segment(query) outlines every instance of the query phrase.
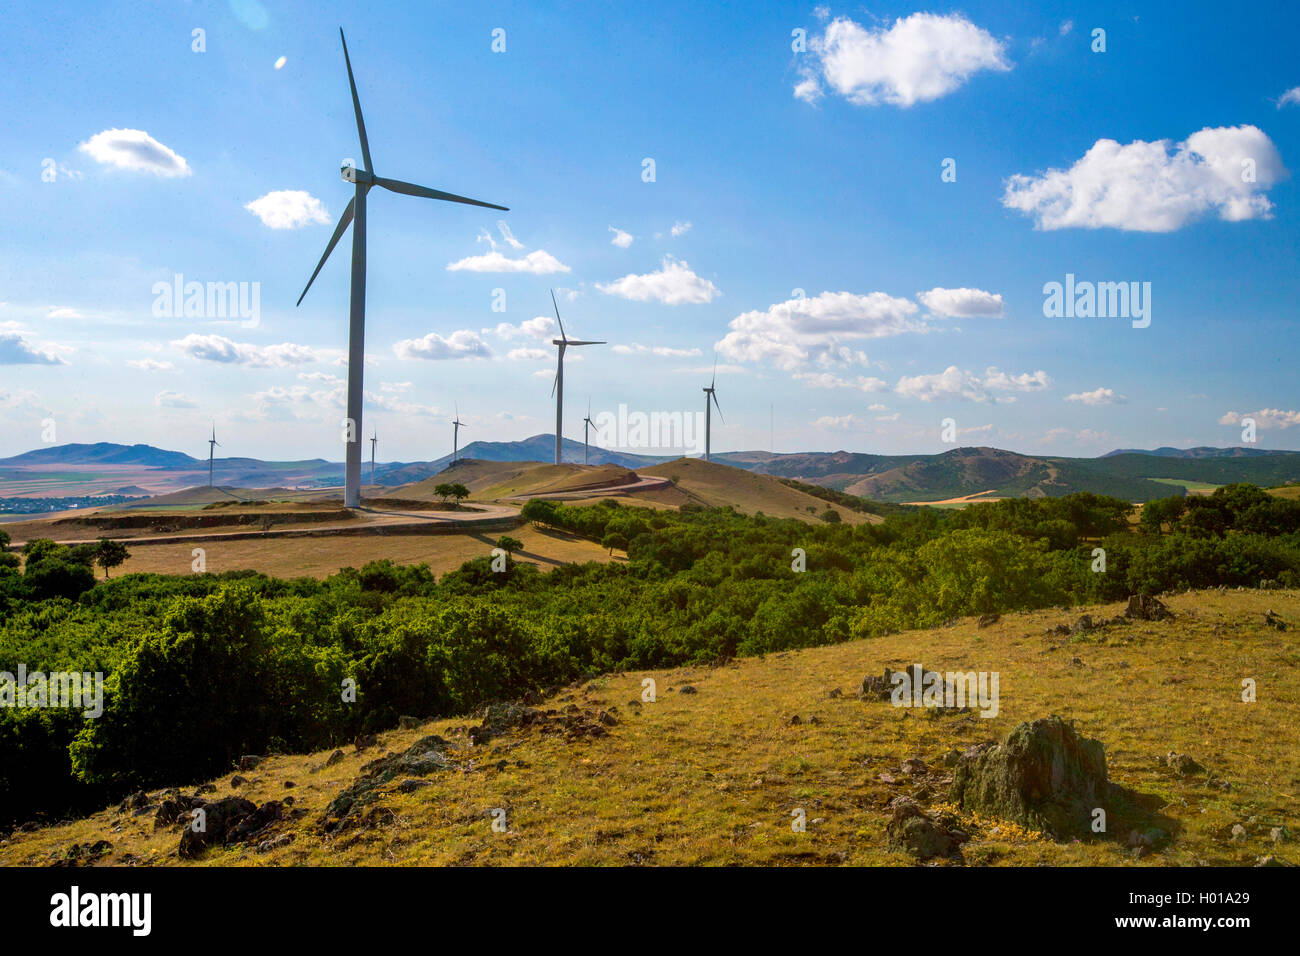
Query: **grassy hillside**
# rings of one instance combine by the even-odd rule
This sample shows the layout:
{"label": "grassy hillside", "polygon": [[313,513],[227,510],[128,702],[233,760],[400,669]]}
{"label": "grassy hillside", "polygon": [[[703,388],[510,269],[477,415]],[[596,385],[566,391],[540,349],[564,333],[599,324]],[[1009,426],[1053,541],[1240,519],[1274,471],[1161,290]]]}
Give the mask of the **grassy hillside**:
{"label": "grassy hillside", "polygon": [[[983,740],[1001,739],[1016,723],[1055,713],[1076,720],[1079,731],[1105,745],[1110,779],[1149,798],[1173,838],[1166,847],[1136,857],[1122,834],[1083,843],[1058,843],[1002,821],[958,814],[971,839],[962,850],[967,865],[1250,865],[1267,853],[1293,858],[1293,843],[1273,844],[1272,827],[1295,829],[1300,815],[1300,672],[1294,628],[1300,623],[1300,592],[1191,592],[1167,599],[1176,619],[1116,626],[1076,637],[1046,636],[1047,629],[1088,610],[1095,617],[1114,617],[1121,605],[1017,614],[984,629],[968,618],[944,627],[735,661],[725,666],[622,673],[561,689],[537,703],[552,716],[550,727],[519,727],[473,747],[466,729],[479,723],[466,715],[384,734],[364,753],[349,745],[330,763],[330,752],[268,758],[235,787],[230,773],[212,780],[208,800],[236,794],[257,802],[292,798],[292,809],[258,843],[211,850],[193,863],[177,858],[178,827],[154,828],[153,809],[165,795],[154,790],[142,815],[109,808],[77,822],[12,834],[0,843],[0,865],[38,865],[68,858],[71,847],[108,840],[100,865],[486,865],[625,864],[908,865],[914,861],[886,843],[887,802],[927,788],[931,809],[944,806],[944,755]],[[862,676],[919,661],[939,670],[998,670],[1001,710],[995,718],[936,715],[855,699]],[[447,741],[448,769],[395,777],[351,826],[329,835],[320,826],[328,804],[360,778],[366,765],[434,733]],[[1171,751],[1190,754],[1209,774],[1176,778],[1156,761]],[[1242,676],[1258,680],[1259,700],[1245,705],[1239,697]],[[657,682],[658,700],[633,706],[647,677]],[[601,710],[614,716],[599,737],[577,732],[598,722]],[[899,765],[920,757],[931,772],[910,778]],[[791,832],[792,811],[806,812],[807,833]],[[1263,623],[1270,609],[1291,624],[1286,632]],[[493,833],[490,814],[505,810],[506,832]]]}
{"label": "grassy hillside", "polygon": [[880,516],[860,512],[844,506],[826,501],[787,485],[773,477],[755,474],[729,465],[692,458],[685,458],[655,466],[654,473],[672,479],[678,492],[694,503],[710,507],[733,507],[743,514],[754,514],[758,512],[775,517],[815,520],[827,509],[838,513],[842,522],[848,524],[880,521]]}

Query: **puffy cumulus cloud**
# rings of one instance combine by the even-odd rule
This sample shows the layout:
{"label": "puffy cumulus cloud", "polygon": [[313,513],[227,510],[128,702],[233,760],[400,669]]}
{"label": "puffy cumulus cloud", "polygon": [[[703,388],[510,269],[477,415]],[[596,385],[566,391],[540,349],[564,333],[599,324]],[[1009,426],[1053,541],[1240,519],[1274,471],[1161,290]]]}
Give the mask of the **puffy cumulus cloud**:
{"label": "puffy cumulus cloud", "polygon": [[169,371],[174,370],[175,366],[170,361],[162,361],[150,358],[145,358],[136,360],[128,360],[126,364],[131,367],[146,371]]}
{"label": "puffy cumulus cloud", "polygon": [[491,333],[505,340],[512,340],[516,338],[532,338],[542,340],[550,339],[558,335],[558,327],[554,319],[549,316],[538,316],[515,325],[503,322],[498,324],[494,329],[484,329],[483,334]]}
{"label": "puffy cumulus cloud", "polygon": [[1252,419],[1258,429],[1285,429],[1295,425],[1300,425],[1300,411],[1294,410],[1284,410],[1272,408],[1265,408],[1254,412],[1240,413],[1230,410],[1218,420],[1220,425],[1240,425],[1246,419]]}
{"label": "puffy cumulus cloud", "polygon": [[0,365],[38,364],[43,365],[62,365],[67,364],[57,351],[57,347],[40,347],[29,344],[19,331],[0,331]]}
{"label": "puffy cumulus cloud", "polygon": [[949,317],[979,317],[984,316],[999,317],[1003,315],[1003,301],[1001,295],[974,288],[963,288],[949,289],[937,287],[926,292],[918,293],[917,298],[929,311],[937,315]]}
{"label": "puffy cumulus cloud", "polygon": [[791,299],[771,306],[766,310],[742,313],[730,322],[729,331],[717,346],[720,353],[734,361],[769,361],[783,369],[794,370],[813,362],[824,364],[864,360],[865,356],[848,348],[844,343],[926,330],[926,326],[914,318],[919,310],[915,302],[878,292],[861,295],[845,292],[824,292],[815,297]]}
{"label": "puffy cumulus cloud", "polygon": [[514,361],[535,361],[545,359],[550,357],[551,353],[544,349],[536,348],[525,348],[514,348],[507,353],[507,359]]}
{"label": "puffy cumulus cloud", "polygon": [[951,366],[942,372],[901,378],[895,388],[896,394],[929,402],[939,400],[962,400],[982,403],[1015,401],[1009,392],[1035,392],[1051,387],[1051,378],[1043,371],[1012,376],[994,367],[987,368],[983,376]]}
{"label": "puffy cumulus cloud", "polygon": [[1267,135],[1253,125],[1201,129],[1182,142],[1137,140],[1125,146],[1111,139],[1099,139],[1069,170],[1051,169],[1038,176],[1014,175],[1007,180],[1002,205],[1035,217],[1036,227],[1047,230],[1070,228],[1113,228],[1126,231],[1167,232],[1176,230],[1201,216],[1212,213],[1227,222],[1271,217],[1273,206],[1264,192],[1287,174],[1277,149]]}
{"label": "puffy cumulus cloud", "polygon": [[402,340],[394,344],[393,351],[399,358],[406,359],[441,360],[475,358],[488,358],[491,353],[478,334],[470,330],[459,330],[446,337],[432,331],[421,338]]}
{"label": "puffy cumulus cloud", "polygon": [[624,249],[628,248],[634,243],[634,236],[630,233],[612,226],[608,230],[614,234],[611,244]]}
{"label": "puffy cumulus cloud", "polygon": [[186,160],[171,149],[141,130],[114,128],[97,133],[77,148],[99,163],[127,170],[146,172],[165,178],[188,177],[192,172]]}
{"label": "puffy cumulus cloud", "polygon": [[886,27],[867,28],[845,17],[836,18],[826,26],[823,34],[809,39],[810,64],[801,69],[794,96],[813,103],[828,89],[857,105],[870,106],[885,104],[903,107],[938,99],[958,89],[979,71],[1009,71],[1005,44],[959,14],[915,13]]}
{"label": "puffy cumulus cloud", "polygon": [[171,341],[170,345],[191,358],[225,364],[237,364],[251,367],[276,368],[307,364],[339,357],[342,353],[338,350],[324,350],[292,343],[283,343],[265,346],[236,342],[220,335],[191,333],[183,338]]}
{"label": "puffy cumulus cloud", "polygon": [[171,408],[186,409],[198,407],[198,403],[188,396],[179,392],[168,390],[162,390],[155,396],[155,404],[161,408]]}
{"label": "puffy cumulus cloud", "polygon": [[613,345],[613,351],[617,354],[625,355],[646,354],[662,357],[684,358],[699,357],[704,353],[698,348],[683,349],[664,346],[648,346],[638,343],[633,343],[629,345]]}
{"label": "puffy cumulus cloud", "polygon": [[[846,379],[829,372],[807,372],[794,374],[793,378],[813,388],[837,389],[842,388],[870,392],[882,391],[888,389],[888,383],[881,379],[867,376],[858,376],[852,379]],[[877,406],[873,406],[869,410],[877,410]],[[885,406],[878,406],[881,411]]]}
{"label": "puffy cumulus cloud", "polygon": [[521,273],[538,274],[569,273],[571,269],[545,250],[537,249],[525,255],[513,257],[501,250],[503,246],[511,250],[518,251],[526,247],[514,235],[502,219],[497,225],[502,237],[499,243],[486,229],[480,232],[477,241],[487,243],[490,248],[490,252],[480,255],[467,257],[447,265],[447,271],[463,271],[483,273]]}
{"label": "puffy cumulus cloud", "polygon": [[713,283],[696,275],[685,261],[665,256],[658,271],[641,275],[631,274],[609,283],[596,283],[596,288],[604,293],[642,302],[656,301],[668,305],[709,303],[721,293]]}
{"label": "puffy cumulus cloud", "polygon": [[1125,396],[1118,394],[1112,389],[1104,387],[1100,387],[1092,391],[1072,394],[1066,396],[1066,401],[1075,402],[1091,406],[1099,406],[1125,403],[1127,400]]}
{"label": "puffy cumulus cloud", "polygon": [[303,190],[280,190],[270,192],[246,204],[244,208],[256,215],[265,226],[274,229],[297,229],[313,223],[320,224],[329,224],[331,220],[321,201]]}

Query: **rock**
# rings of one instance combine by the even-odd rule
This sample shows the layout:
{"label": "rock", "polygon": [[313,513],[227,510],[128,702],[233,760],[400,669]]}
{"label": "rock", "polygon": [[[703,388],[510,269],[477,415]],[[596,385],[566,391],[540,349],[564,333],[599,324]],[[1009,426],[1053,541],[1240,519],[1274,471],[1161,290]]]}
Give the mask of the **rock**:
{"label": "rock", "polygon": [[399,721],[398,723],[399,729],[406,730],[418,728],[422,722],[419,718],[412,716],[399,716]]}
{"label": "rock", "polygon": [[362,752],[370,748],[378,745],[378,738],[376,734],[368,734],[358,736],[353,743],[356,752]]}
{"label": "rock", "polygon": [[1270,838],[1272,842],[1277,843],[1283,842],[1287,834],[1285,827],[1273,827],[1270,831]]}
{"label": "rock", "polygon": [[694,686],[690,685],[684,685],[679,689],[679,693],[684,694],[696,694],[697,690]]}
{"label": "rock", "polygon": [[1245,839],[1247,832],[1244,826],[1239,823],[1232,825],[1231,832],[1231,839],[1234,841],[1239,841]]}
{"label": "rock", "polygon": [[1274,628],[1280,631],[1287,631],[1287,626],[1284,620],[1274,611],[1270,609],[1265,616],[1265,624]]}
{"label": "rock", "polygon": [[332,766],[345,759],[345,753],[340,749],[336,749],[325,762],[325,766],[328,767]]}
{"label": "rock", "polygon": [[230,779],[230,787],[233,789],[237,789],[244,785],[249,781],[245,778],[237,774]]}
{"label": "rock", "polygon": [[1001,745],[982,744],[965,751],[955,768],[948,801],[962,808],[1017,823],[1044,832],[1058,840],[1089,837],[1093,809],[1104,806],[1113,792],[1107,776],[1105,750],[1100,742],[1079,736],[1072,726],[1060,717],[1053,716],[1017,725]]}
{"label": "rock", "polygon": [[194,808],[206,806],[207,801],[199,797],[189,797],[181,795],[164,801],[159,807],[155,816],[154,827],[156,829],[190,821]]}
{"label": "rock", "polygon": [[254,755],[245,755],[240,758],[237,769],[244,772],[249,772],[255,770],[262,763],[262,758]]}
{"label": "rock", "polygon": [[609,726],[615,726],[618,722],[617,718],[611,713],[605,710],[601,710],[596,714],[596,719],[602,724]]}
{"label": "rock", "polygon": [[797,713],[789,718],[788,723],[789,725],[794,726],[800,725],[802,721],[801,717]]}
{"label": "rock", "polygon": [[217,788],[211,784],[202,784],[196,790],[196,796],[200,796],[204,794],[215,793]]}
{"label": "rock", "polygon": [[195,858],[208,846],[224,844],[228,835],[243,821],[258,809],[253,802],[240,797],[231,796],[204,805],[203,830],[196,832],[193,826],[188,826],[183,830],[178,852],[182,858]]}
{"label": "rock", "polygon": [[827,695],[829,699],[837,699],[842,697],[842,690],[839,688],[835,688],[830,691]]}
{"label": "rock", "polygon": [[808,723],[812,725],[819,725],[823,723],[822,719],[817,715],[811,715],[808,719]]}
{"label": "rock", "polygon": [[919,758],[913,757],[903,761],[900,768],[903,773],[911,775],[924,775],[928,773],[928,769],[924,761]]}
{"label": "rock", "polygon": [[256,848],[256,852],[260,854],[268,852],[287,845],[293,842],[295,835],[291,832],[281,834],[275,837],[261,841]]}
{"label": "rock", "polygon": [[977,621],[977,628],[981,629],[992,625],[996,623],[1000,620],[1000,615],[995,613],[991,613],[980,616]]}
{"label": "rock", "polygon": [[892,817],[886,826],[886,834],[890,845],[902,849],[921,860],[927,860],[939,856],[950,856],[958,850],[959,842],[948,829],[924,812],[914,801],[904,798],[894,802]]}
{"label": "rock", "polygon": [[1149,595],[1139,594],[1130,597],[1123,617],[1135,620],[1158,621],[1172,619],[1175,615],[1158,599]]}
{"label": "rock", "polygon": [[1091,615],[1085,614],[1078,618],[1076,622],[1070,630],[1070,633],[1075,635],[1085,633],[1095,629],[1095,625]]}
{"label": "rock", "polygon": [[[446,755],[446,740],[433,734],[423,738],[400,754],[382,757],[363,766],[361,776],[350,787],[338,794],[325,810],[320,821],[320,828],[326,833],[338,832],[361,822],[360,811],[379,797],[379,788],[399,777],[422,777],[435,772],[452,768],[454,764]],[[398,787],[409,793],[419,781],[406,780]]]}
{"label": "rock", "polygon": [[297,786],[294,781],[285,781],[283,785],[285,789],[291,789]]}
{"label": "rock", "polygon": [[1185,754],[1171,752],[1159,762],[1180,776],[1188,776],[1205,771],[1205,768],[1191,757]]}
{"label": "rock", "polygon": [[1259,857],[1254,865],[1257,867],[1287,866],[1290,865],[1274,855],[1270,854],[1265,856]]}

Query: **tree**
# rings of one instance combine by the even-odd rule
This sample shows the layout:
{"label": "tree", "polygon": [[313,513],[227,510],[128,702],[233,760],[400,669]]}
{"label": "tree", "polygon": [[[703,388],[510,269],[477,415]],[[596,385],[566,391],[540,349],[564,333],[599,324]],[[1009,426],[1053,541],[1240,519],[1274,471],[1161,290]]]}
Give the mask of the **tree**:
{"label": "tree", "polygon": [[11,540],[11,538],[8,532],[0,529],[0,553],[5,553]]}
{"label": "tree", "polygon": [[469,497],[470,493],[469,489],[463,483],[454,483],[450,485],[450,496],[456,499],[457,506],[459,507],[461,501]]}
{"label": "tree", "polygon": [[612,532],[605,535],[601,542],[601,546],[607,548],[611,556],[614,549],[626,550],[628,546],[628,541],[626,536],[617,532]]}
{"label": "tree", "polygon": [[509,536],[501,536],[496,543],[496,547],[505,551],[508,556],[513,555],[514,552],[522,550],[524,546],[523,542]]}
{"label": "tree", "polygon": [[469,489],[462,483],[439,483],[434,490],[435,493],[445,504],[449,498],[455,498],[457,507],[458,507],[461,500],[468,497],[470,493]]}
{"label": "tree", "polygon": [[106,580],[109,576],[109,569],[120,566],[129,558],[130,554],[125,544],[119,541],[105,538],[101,538],[98,543],[95,554],[95,562],[104,569]]}
{"label": "tree", "polygon": [[828,508],[820,515],[821,520],[827,523],[834,524],[840,523],[842,519],[838,511]]}

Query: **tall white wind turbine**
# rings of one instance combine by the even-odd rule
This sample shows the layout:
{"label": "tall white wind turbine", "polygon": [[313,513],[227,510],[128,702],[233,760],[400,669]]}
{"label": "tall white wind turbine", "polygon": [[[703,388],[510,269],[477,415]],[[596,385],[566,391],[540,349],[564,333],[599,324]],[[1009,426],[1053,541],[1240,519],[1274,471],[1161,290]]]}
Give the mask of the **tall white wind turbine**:
{"label": "tall white wind turbine", "polygon": [[555,465],[561,464],[562,439],[563,372],[565,351],[568,347],[601,344],[607,344],[601,341],[569,340],[565,334],[553,290],[551,290],[553,305],[560,330],[560,338],[551,340],[558,350],[557,372],[552,392],[556,400]]}
{"label": "tall white wind turbine", "polygon": [[716,396],[716,357],[711,385],[702,389],[706,395],[706,437],[705,460],[710,462],[711,434],[711,403],[718,408],[720,420],[722,420],[722,414]]}
{"label": "tall white wind turbine", "polygon": [[464,423],[459,420],[458,405],[457,403],[455,417],[452,423],[454,427],[453,462],[458,461],[458,431],[460,427],[466,427]]}
{"label": "tall white wind turbine", "polygon": [[354,185],[354,195],[347,205],[317,266],[298,301],[299,305],[348,226],[355,222],[352,239],[347,405],[349,436],[346,449],[344,506],[350,508],[360,507],[360,485],[361,451],[358,437],[362,432],[366,269],[366,200],[370,188],[376,185],[396,193],[508,211],[507,207],[480,201],[401,181],[379,177],[374,174],[361,108],[343,33],[340,29],[364,167],[359,169],[348,165],[342,167],[342,179]]}
{"label": "tall white wind turbine", "polygon": [[215,438],[215,424],[213,423],[211,438],[209,440],[209,488],[214,486],[213,478],[214,450],[215,447],[220,447]]}

